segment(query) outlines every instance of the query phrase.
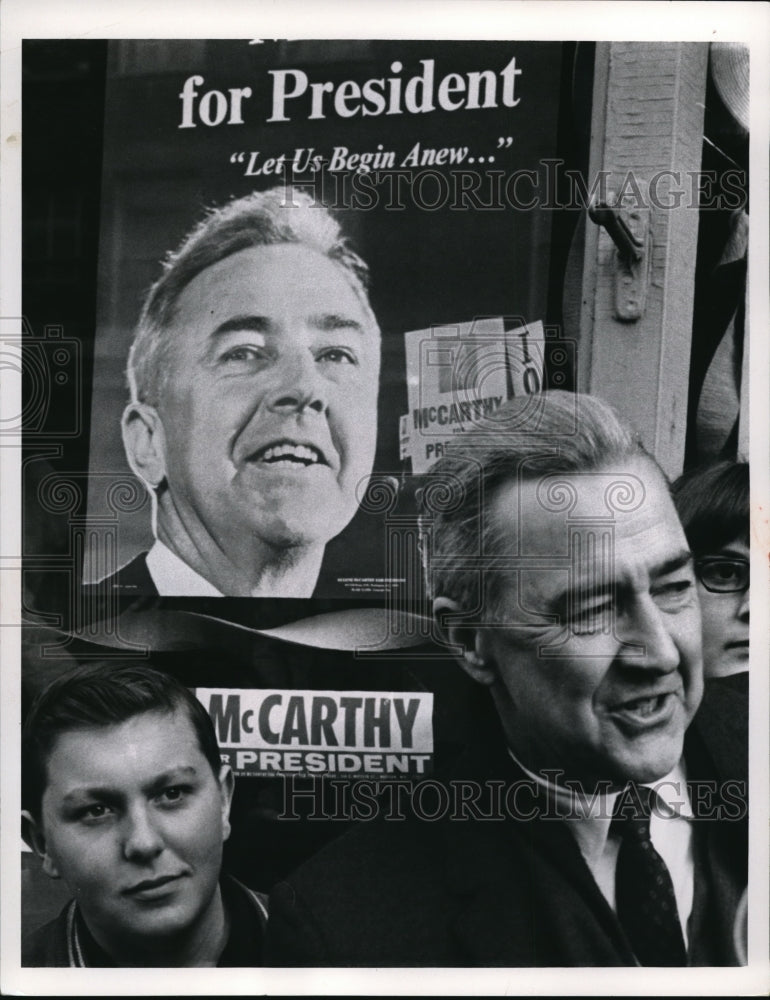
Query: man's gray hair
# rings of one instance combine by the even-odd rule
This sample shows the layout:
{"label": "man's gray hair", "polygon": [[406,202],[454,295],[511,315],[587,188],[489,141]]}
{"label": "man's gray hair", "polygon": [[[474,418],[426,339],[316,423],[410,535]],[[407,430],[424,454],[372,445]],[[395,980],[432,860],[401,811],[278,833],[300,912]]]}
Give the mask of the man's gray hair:
{"label": "man's gray hair", "polygon": [[610,406],[593,396],[552,390],[541,394],[511,398],[490,416],[452,442],[446,455],[432,466],[421,494],[421,541],[427,589],[430,598],[445,597],[455,600],[464,611],[495,610],[500,576],[495,570],[494,555],[500,552],[500,544],[486,515],[497,489],[506,484],[537,480],[544,476],[607,469],[641,456],[656,464],[643,447],[638,436],[627,426]]}
{"label": "man's gray hair", "polygon": [[301,244],[312,248],[338,264],[346,273],[376,334],[379,329],[368,299],[369,268],[343,237],[339,222],[307,193],[299,192],[288,186],[280,186],[232,200],[221,207],[209,209],[204,218],[164,260],[162,275],[149,290],[140,315],[129,356],[127,373],[132,402],[158,403],[169,369],[167,354],[171,340],[167,331],[174,318],[179,298],[185,288],[198,274],[227,257],[247,248],[280,244]]}

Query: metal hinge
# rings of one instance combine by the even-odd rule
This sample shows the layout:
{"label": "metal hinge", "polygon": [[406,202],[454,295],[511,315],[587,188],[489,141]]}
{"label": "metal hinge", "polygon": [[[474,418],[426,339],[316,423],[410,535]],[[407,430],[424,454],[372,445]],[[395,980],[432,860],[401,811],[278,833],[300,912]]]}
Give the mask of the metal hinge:
{"label": "metal hinge", "polygon": [[615,266],[615,292],[614,315],[620,322],[634,322],[641,318],[644,313],[650,280],[651,250],[650,207],[626,207],[611,203],[595,202],[588,209],[590,219],[605,229],[616,247]]}

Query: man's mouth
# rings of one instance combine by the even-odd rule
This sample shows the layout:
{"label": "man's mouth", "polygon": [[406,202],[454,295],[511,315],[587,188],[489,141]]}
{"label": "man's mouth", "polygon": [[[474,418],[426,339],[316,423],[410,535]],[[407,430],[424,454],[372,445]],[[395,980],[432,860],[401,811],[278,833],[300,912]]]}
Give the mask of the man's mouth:
{"label": "man's mouth", "polygon": [[658,695],[656,696],[636,699],[622,704],[619,709],[636,713],[643,717],[650,716],[662,706],[664,700],[669,695]]}
{"label": "man's mouth", "polygon": [[631,699],[613,704],[610,709],[611,714],[637,726],[655,725],[667,719],[675,704],[675,695],[672,691],[658,694]]}
{"label": "man's mouth", "polygon": [[250,462],[285,468],[307,468],[318,465],[329,465],[322,451],[313,445],[284,440],[284,441],[273,442],[259,449],[248,458]]}

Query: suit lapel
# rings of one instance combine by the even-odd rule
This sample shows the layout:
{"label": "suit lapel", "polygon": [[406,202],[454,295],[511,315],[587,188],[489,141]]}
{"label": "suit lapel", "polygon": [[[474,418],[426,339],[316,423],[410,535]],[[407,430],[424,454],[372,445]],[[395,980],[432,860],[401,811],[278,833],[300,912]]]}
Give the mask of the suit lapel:
{"label": "suit lapel", "polygon": [[[634,966],[636,961],[615,915],[597,886],[568,828],[557,820],[452,821],[444,825],[444,846],[449,884],[458,904],[453,926],[461,965],[532,967],[552,965]],[[732,923],[741,888],[740,829],[745,824],[698,820],[703,849],[701,857],[708,874],[708,897],[703,899],[723,953],[725,941],[732,938]],[[504,746],[495,746],[464,771],[482,782],[493,776],[507,783],[525,778],[509,762]],[[688,733],[686,748],[688,778],[716,778],[712,757],[695,725]],[[690,956],[690,964],[724,964],[726,957],[702,956],[696,948]],[[701,868],[695,877],[707,876]]]}
{"label": "suit lapel", "polygon": [[[457,899],[457,914],[453,929],[458,941],[458,955],[467,957],[468,964],[528,967],[555,965],[634,965],[634,959],[616,917],[597,886],[569,829],[561,821],[544,819],[527,821],[508,818],[501,821],[448,822],[443,828],[449,884]],[[522,780],[525,776],[511,767],[507,772],[506,782]]]}
{"label": "suit lapel", "polygon": [[453,929],[460,945],[458,956],[467,956],[468,964],[490,966],[523,964],[515,960],[517,956],[532,955],[535,949],[533,916],[531,910],[533,897],[525,866],[523,876],[511,858],[517,846],[505,837],[507,824],[487,824],[482,821],[470,824],[449,824],[446,829],[447,868],[451,890],[457,896],[458,907]]}

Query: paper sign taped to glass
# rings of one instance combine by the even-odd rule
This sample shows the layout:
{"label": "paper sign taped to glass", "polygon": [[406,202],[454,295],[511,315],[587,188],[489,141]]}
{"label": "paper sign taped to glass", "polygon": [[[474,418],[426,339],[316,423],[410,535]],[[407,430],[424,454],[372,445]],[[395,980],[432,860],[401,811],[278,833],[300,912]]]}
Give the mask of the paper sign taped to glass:
{"label": "paper sign taped to glass", "polygon": [[400,419],[400,451],[402,459],[410,459],[413,474],[426,473],[433,462],[442,457],[452,439],[473,429],[480,421],[494,413],[505,400],[514,396],[539,392],[543,385],[544,355],[544,336],[542,323],[538,322],[509,329],[503,316],[405,333],[407,381],[409,413]]}
{"label": "paper sign taped to glass", "polygon": [[431,773],[433,758],[433,693],[423,692],[334,691],[329,690],[196,688],[195,694],[210,714],[215,727],[224,762],[229,764],[238,776],[274,776],[280,774],[319,776],[334,774],[353,776],[406,777]]}

